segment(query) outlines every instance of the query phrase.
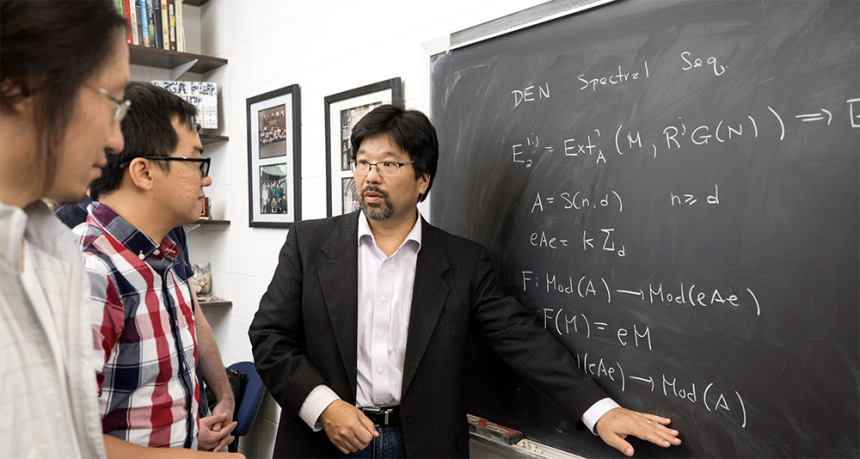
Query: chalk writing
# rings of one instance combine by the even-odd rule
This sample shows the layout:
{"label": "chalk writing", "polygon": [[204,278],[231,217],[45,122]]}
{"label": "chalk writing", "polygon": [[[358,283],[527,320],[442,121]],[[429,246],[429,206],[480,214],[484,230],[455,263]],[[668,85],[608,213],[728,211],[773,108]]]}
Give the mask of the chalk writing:
{"label": "chalk writing", "polygon": [[[598,85],[604,86],[609,85],[616,85],[630,81],[640,79],[640,71],[635,71],[633,72],[629,71],[625,72],[622,67],[622,65],[618,65],[618,72],[605,77],[588,78],[585,74],[578,75],[577,78],[584,86],[579,87],[579,90],[584,90],[590,87],[592,91],[596,91]],[[647,61],[644,61],[643,66],[644,74],[644,78],[649,78],[650,74]]]}
{"label": "chalk writing", "polygon": [[853,128],[860,128],[860,98],[848,99],[847,102],[849,105],[849,113],[850,123]]}
{"label": "chalk writing", "polygon": [[537,99],[535,97],[534,86],[529,86],[521,90],[514,90],[510,92],[514,99],[514,108],[525,102],[535,102],[533,101],[551,97],[550,96],[549,83],[546,83],[542,86],[538,86]]}
{"label": "chalk writing", "polygon": [[[700,58],[692,58],[690,51],[685,51],[681,53],[681,58],[684,62],[681,68],[684,71],[703,67],[704,61]],[[707,64],[712,66],[712,68],[714,75],[719,76],[725,73],[726,69],[722,64],[718,66],[717,59],[712,56],[707,58]]]}
{"label": "chalk writing", "polygon": [[[683,204],[689,206],[696,204],[700,200],[693,194],[676,194],[673,192],[669,192],[671,205],[673,207],[677,204],[679,206]],[[706,200],[707,204],[714,205],[719,205],[719,187],[715,183],[714,188],[714,194],[707,194]],[[683,202],[681,201],[683,196]]]}
{"label": "chalk writing", "polygon": [[[534,164],[532,157],[535,153],[558,154],[571,158],[591,159],[595,165],[605,165],[615,158],[607,153],[614,147],[614,152],[619,158],[631,152],[649,155],[656,159],[660,151],[680,151],[687,147],[698,147],[741,140],[745,137],[754,139],[773,130],[762,131],[760,127],[763,122],[761,114],[776,122],[778,129],[778,140],[783,141],[792,126],[787,126],[784,118],[777,110],[770,106],[765,106],[760,115],[746,114],[718,120],[712,123],[689,126],[684,122],[682,117],[677,117],[678,121],[658,128],[659,138],[654,138],[654,134],[640,129],[630,129],[619,123],[613,138],[614,145],[607,146],[603,145],[600,128],[594,128],[577,135],[566,135],[554,145],[552,139],[544,139],[544,145],[540,149],[536,143],[513,145],[513,162],[523,164],[530,169]],[[833,112],[826,108],[818,108],[817,111],[793,115],[799,126],[805,123],[821,122],[823,126],[830,126],[833,119]],[[848,99],[851,127],[860,128],[860,98]],[[527,153],[530,159],[522,158]]]}
{"label": "chalk writing", "polygon": [[608,334],[615,337],[622,346],[631,345],[652,351],[651,332],[649,327],[644,327],[633,324],[631,336],[628,328],[620,327],[616,329],[612,328],[609,323],[601,321],[591,321],[583,314],[569,313],[563,309],[542,308],[544,328],[553,331],[559,335],[577,334],[581,333],[585,335],[586,339],[590,339],[593,333],[598,337],[600,332],[610,329]]}
{"label": "chalk writing", "polygon": [[[563,192],[558,194],[557,197],[548,195],[542,196],[540,192],[537,192],[530,211],[533,215],[536,212],[540,213],[544,212],[557,204],[561,204],[562,210],[573,210],[577,211],[582,210],[609,208],[613,210],[617,208],[618,212],[623,212],[624,204],[620,194],[613,190],[608,193],[594,197],[586,196],[580,191],[574,192],[572,196],[570,192]],[[557,198],[561,198],[560,202]]]}
{"label": "chalk writing", "polygon": [[662,393],[663,397],[669,398],[679,403],[701,404],[707,411],[713,414],[723,414],[736,421],[742,429],[746,429],[749,421],[745,402],[739,391],[721,390],[715,381],[698,385],[692,381],[679,380],[676,376],[671,376],[661,372],[658,378],[642,373],[631,374],[629,368],[626,373],[620,362],[609,362],[603,358],[592,356],[589,362],[589,352],[581,356],[578,352],[575,356],[577,367],[584,372],[597,378],[604,378],[621,386],[621,392],[626,392],[628,388],[627,380],[632,381],[630,385],[634,390],[644,389],[657,395]]}

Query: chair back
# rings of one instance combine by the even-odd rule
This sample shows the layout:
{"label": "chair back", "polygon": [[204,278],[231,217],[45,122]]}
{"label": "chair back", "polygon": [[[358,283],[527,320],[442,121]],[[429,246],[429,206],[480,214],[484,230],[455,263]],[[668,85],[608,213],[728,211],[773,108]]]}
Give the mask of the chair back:
{"label": "chair back", "polygon": [[265,388],[261,379],[257,373],[253,362],[244,361],[233,364],[228,368],[245,373],[249,378],[240,402],[238,399],[235,404],[239,407],[234,414],[234,420],[237,421],[237,426],[231,434],[238,438],[245,435],[248,431],[257,413]]}

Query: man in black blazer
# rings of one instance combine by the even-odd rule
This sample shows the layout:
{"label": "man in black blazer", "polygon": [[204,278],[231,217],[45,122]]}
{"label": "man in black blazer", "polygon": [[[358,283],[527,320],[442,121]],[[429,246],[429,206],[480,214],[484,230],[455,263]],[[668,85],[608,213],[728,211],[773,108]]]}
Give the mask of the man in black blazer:
{"label": "man in black blazer", "polygon": [[428,225],[415,207],[430,191],[438,159],[438,145],[434,128],[423,113],[387,105],[373,110],[354,127],[351,140],[356,155],[351,162],[362,211],[333,218],[296,223],[290,230],[273,279],[249,330],[257,371],[282,410],[274,457],[334,457],[355,452],[357,457],[468,457],[468,430],[463,392],[466,340],[469,330],[480,334],[511,367],[518,370],[575,425],[580,419],[612,446],[631,456],[633,448],[623,439],[630,434],[665,447],[680,443],[677,431],[666,427],[669,419],[619,408],[592,380],[578,370],[569,352],[537,323],[537,318],[512,298],[503,296],[485,247]]}

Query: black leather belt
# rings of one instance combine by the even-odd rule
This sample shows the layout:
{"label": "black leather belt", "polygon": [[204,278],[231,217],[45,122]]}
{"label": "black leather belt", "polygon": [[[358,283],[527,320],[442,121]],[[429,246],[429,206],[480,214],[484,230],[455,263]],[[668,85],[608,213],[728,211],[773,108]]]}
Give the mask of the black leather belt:
{"label": "black leather belt", "polygon": [[394,405],[390,406],[384,406],[364,407],[360,408],[365,415],[376,425],[383,426],[396,424],[400,423],[399,406]]}

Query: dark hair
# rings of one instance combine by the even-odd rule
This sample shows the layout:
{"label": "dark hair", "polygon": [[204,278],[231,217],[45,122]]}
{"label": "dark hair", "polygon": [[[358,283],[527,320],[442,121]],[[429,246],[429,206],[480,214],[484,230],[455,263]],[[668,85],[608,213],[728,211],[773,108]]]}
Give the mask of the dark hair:
{"label": "dark hair", "polygon": [[35,110],[34,121],[39,143],[36,153],[37,163],[45,172],[43,192],[50,188],[56,176],[58,150],[70,121],[80,86],[98,70],[108,63],[118,42],[124,19],[118,14],[115,2],[107,0],[91,1],[0,1],[0,102],[4,105],[14,103],[33,94]]}
{"label": "dark hair", "polygon": [[[174,119],[178,119],[180,124],[191,129],[196,129],[195,118],[197,114],[196,107],[164,89],[148,83],[131,82],[124,97],[132,103],[126,118],[120,123],[125,143],[124,150],[117,154],[108,156],[108,163],[103,170],[102,176],[90,184],[90,197],[98,201],[99,196],[107,194],[120,188],[125,170],[119,166],[141,156],[168,156],[177,149],[179,137],[172,123]],[[169,164],[165,161],[157,161],[159,166],[169,170]]]}
{"label": "dark hair", "polygon": [[425,173],[429,174],[430,178],[426,192],[419,197],[419,203],[425,199],[431,188],[437,169],[439,152],[438,147],[438,142],[435,129],[425,114],[416,110],[408,110],[392,105],[383,105],[373,110],[362,118],[354,127],[350,139],[352,146],[351,158],[355,159],[355,153],[359,150],[361,143],[365,138],[385,133],[389,134],[394,142],[410,155],[410,159],[414,161],[413,167],[416,179]]}

